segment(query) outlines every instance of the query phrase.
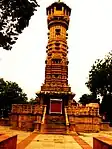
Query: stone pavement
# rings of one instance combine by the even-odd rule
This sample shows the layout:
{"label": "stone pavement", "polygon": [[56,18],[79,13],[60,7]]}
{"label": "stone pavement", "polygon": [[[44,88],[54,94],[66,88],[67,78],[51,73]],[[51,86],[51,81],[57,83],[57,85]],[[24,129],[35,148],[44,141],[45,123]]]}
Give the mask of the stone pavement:
{"label": "stone pavement", "polygon": [[112,131],[106,131],[98,133],[81,133],[77,136],[64,135],[46,134],[39,134],[35,132],[27,132],[16,130],[11,130],[10,127],[8,127],[0,126],[0,134],[15,135],[17,134],[18,136],[17,145],[17,149],[92,149],[93,143],[93,137],[98,136],[103,136],[107,137],[112,138]]}
{"label": "stone pavement", "polygon": [[33,133],[29,132],[14,130],[10,129],[10,127],[4,126],[0,126],[0,134],[5,134],[10,136],[11,135],[17,135],[17,145],[19,143],[26,138],[31,134]]}
{"label": "stone pavement", "polygon": [[17,148],[18,149],[23,149],[27,147],[34,139],[37,135],[37,133],[33,133],[31,134],[26,138],[18,143]]}
{"label": "stone pavement", "polygon": [[46,135],[42,134],[40,134],[25,148],[28,149],[38,149],[36,148],[41,149],[81,149],[80,145],[75,141],[74,140],[72,136],[66,135],[54,135],[48,134],[50,135],[44,134]]}

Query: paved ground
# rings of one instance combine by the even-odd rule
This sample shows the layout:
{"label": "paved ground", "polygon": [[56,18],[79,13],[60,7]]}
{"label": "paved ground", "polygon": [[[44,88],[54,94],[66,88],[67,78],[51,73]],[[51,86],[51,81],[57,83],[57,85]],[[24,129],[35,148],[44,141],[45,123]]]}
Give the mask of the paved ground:
{"label": "paved ground", "polygon": [[107,137],[112,138],[112,131],[108,131],[97,133],[81,133],[77,136],[63,135],[54,135],[48,134],[50,135],[44,134],[37,134],[36,132],[30,133],[32,132],[26,132],[22,131],[12,130],[8,127],[6,127],[0,126],[0,133],[2,134],[13,135],[17,134],[18,136],[17,145],[17,149],[92,149],[93,143],[93,137],[96,136],[103,136]]}

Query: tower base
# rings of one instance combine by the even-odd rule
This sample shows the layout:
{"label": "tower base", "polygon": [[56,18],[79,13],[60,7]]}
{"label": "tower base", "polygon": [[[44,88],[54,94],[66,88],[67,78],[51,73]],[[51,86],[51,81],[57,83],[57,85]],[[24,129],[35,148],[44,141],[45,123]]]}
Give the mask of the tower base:
{"label": "tower base", "polygon": [[64,114],[64,107],[70,105],[72,103],[73,99],[73,97],[76,95],[71,92],[53,92],[45,91],[41,91],[35,94],[39,97],[40,103],[40,104],[45,105],[47,105],[46,114],[55,114],[53,113],[58,114]]}

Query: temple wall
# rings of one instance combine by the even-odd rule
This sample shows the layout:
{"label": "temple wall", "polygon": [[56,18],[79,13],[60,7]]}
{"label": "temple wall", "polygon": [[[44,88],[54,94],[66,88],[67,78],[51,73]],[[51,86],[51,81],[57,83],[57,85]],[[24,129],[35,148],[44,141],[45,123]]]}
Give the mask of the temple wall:
{"label": "temple wall", "polygon": [[0,126],[10,126],[10,118],[0,118]]}
{"label": "temple wall", "polygon": [[78,132],[99,132],[100,130],[100,118],[98,117],[86,117],[88,116],[78,117],[80,116],[74,117],[74,116],[71,118],[75,120],[71,122],[69,118],[70,127],[70,131],[76,130],[74,131]]}
{"label": "temple wall", "polygon": [[82,132],[99,132],[101,128],[100,129],[101,125],[101,118],[99,114],[99,107],[94,105],[95,106],[88,104],[90,105],[84,106],[71,106],[67,107],[67,113],[69,121],[70,127],[70,131],[73,132],[71,131]]}
{"label": "temple wall", "polygon": [[101,122],[100,127],[101,131],[103,131],[112,130],[110,126],[110,123],[108,122]]}
{"label": "temple wall", "polygon": [[39,129],[41,122],[43,114],[43,106],[41,105],[36,105],[38,104],[33,105],[25,104],[17,104],[19,105],[14,104],[12,107],[12,109],[10,119],[12,128],[15,128],[23,130],[32,131],[36,129],[36,130],[40,130]]}
{"label": "temple wall", "polygon": [[[85,106],[79,105],[78,106],[72,105],[66,107],[69,124],[69,132],[71,132],[71,133],[76,131],[77,132],[98,132],[101,130],[109,130],[109,123],[107,123],[101,122],[101,117],[99,114],[99,108],[98,106],[89,104],[90,105]],[[12,128],[17,129],[31,131],[35,130],[40,131],[41,124],[43,115],[44,106],[36,104],[35,105],[25,104],[17,104],[19,105],[14,104],[12,107],[12,109],[10,117],[10,122],[9,122],[12,127]],[[49,116],[49,119],[51,119],[51,121],[56,120],[57,118],[56,116],[52,117]],[[2,120],[0,123],[2,125],[6,125],[7,123]],[[63,121],[61,117],[60,116],[61,121]]]}
{"label": "temple wall", "polygon": [[0,149],[16,149],[17,147],[17,135],[12,136],[8,136],[4,134],[1,134],[0,137]]}

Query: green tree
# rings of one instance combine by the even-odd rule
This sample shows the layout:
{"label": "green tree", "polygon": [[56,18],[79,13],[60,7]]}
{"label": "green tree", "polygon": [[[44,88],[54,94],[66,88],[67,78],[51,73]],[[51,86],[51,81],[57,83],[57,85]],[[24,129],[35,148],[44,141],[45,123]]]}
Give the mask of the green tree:
{"label": "green tree", "polygon": [[80,98],[79,103],[82,103],[80,104],[85,105],[91,103],[99,103],[99,99],[97,99],[93,96],[95,95],[89,94],[83,94]]}
{"label": "green tree", "polygon": [[34,99],[32,97],[29,102],[30,104],[34,104],[38,102]]}
{"label": "green tree", "polygon": [[102,100],[102,102],[100,106],[100,113],[104,115],[105,115],[105,121],[108,121],[112,122],[112,95],[105,95]]}
{"label": "green tree", "polygon": [[2,47],[7,50],[11,50],[12,46],[16,41],[18,39],[18,35],[21,34],[24,29],[25,28],[29,25],[29,21],[34,14],[35,10],[36,12],[36,7],[39,6],[36,1],[37,0],[0,0],[0,47]]}
{"label": "green tree", "polygon": [[99,95],[103,96],[105,95],[112,94],[112,51],[110,52],[109,53],[109,54],[104,57],[106,58],[99,60],[101,59],[96,60],[91,69],[89,72],[89,79],[87,83],[86,84],[87,86],[94,95]]}
{"label": "green tree", "polygon": [[110,116],[112,112],[112,108],[109,106],[112,105],[112,51],[110,52],[102,59],[100,59],[96,60],[91,69],[89,72],[89,77],[88,82],[86,82],[87,87],[89,88],[93,95],[97,96],[98,95],[102,96],[102,102],[100,108],[100,112],[102,113],[106,113],[106,119],[109,120],[112,118],[111,116]]}
{"label": "green tree", "polygon": [[26,94],[24,93],[23,92],[21,88],[19,87],[17,83],[9,81],[4,81],[4,80],[2,77],[0,80],[0,104],[1,102],[0,107],[0,109],[7,111],[9,110],[10,112],[11,108],[11,105],[14,104],[18,104],[27,103],[27,101],[28,99]]}

